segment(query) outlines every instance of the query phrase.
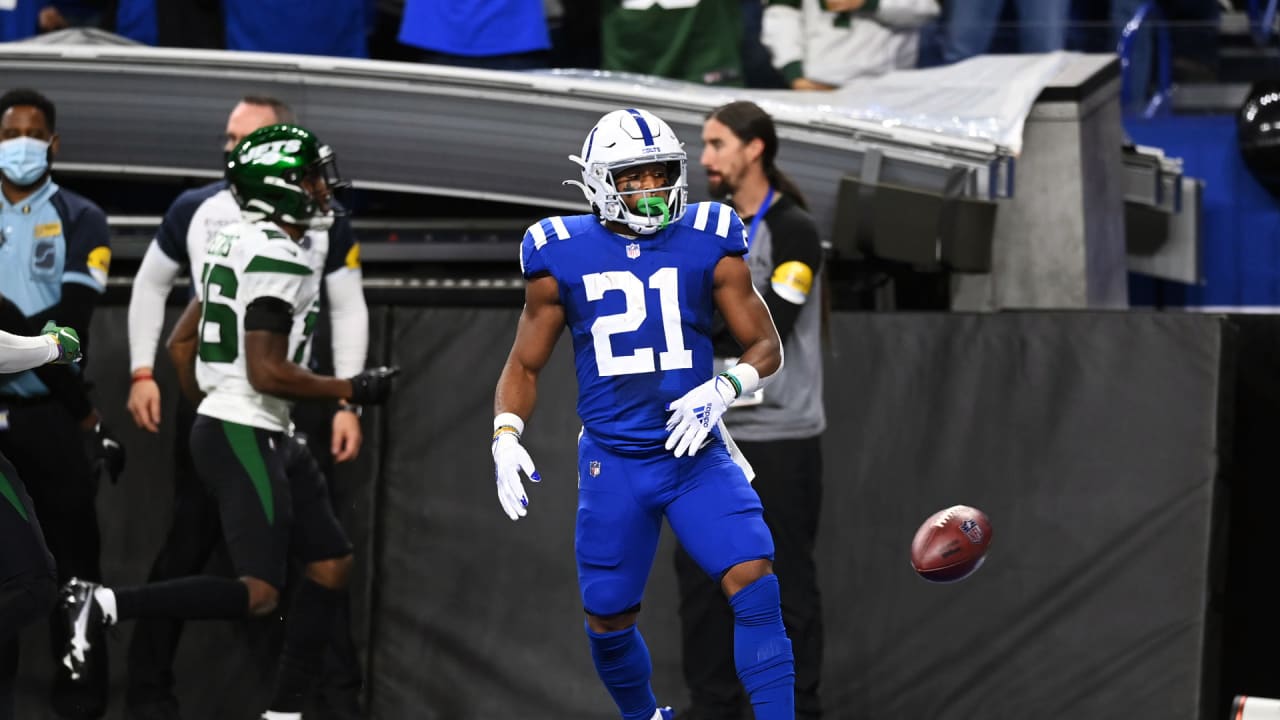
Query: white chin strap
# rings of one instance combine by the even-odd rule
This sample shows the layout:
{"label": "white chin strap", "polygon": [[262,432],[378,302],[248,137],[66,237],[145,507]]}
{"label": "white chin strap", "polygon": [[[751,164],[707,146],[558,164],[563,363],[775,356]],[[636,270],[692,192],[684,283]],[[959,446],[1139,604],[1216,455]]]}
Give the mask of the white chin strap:
{"label": "white chin strap", "polygon": [[[662,228],[661,227],[652,225],[640,225],[627,220],[626,224],[630,229],[639,234],[646,235],[655,233]],[[628,213],[628,215],[633,215],[635,214]]]}

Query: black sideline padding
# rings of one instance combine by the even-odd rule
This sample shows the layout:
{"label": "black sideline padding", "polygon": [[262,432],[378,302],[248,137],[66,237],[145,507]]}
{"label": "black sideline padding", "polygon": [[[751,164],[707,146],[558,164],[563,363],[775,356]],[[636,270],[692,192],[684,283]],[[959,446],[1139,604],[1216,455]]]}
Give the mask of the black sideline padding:
{"label": "black sideline padding", "polygon": [[[1217,548],[1211,548],[1222,436],[1224,369],[1231,359],[1226,320],[1188,315],[1027,313],[994,315],[847,315],[835,317],[836,358],[829,365],[826,497],[821,564],[828,633],[826,701],[837,718],[1198,718],[1202,704],[1216,703],[1208,643],[1211,621],[1207,590]],[[995,535],[987,564],[965,582],[933,586],[915,577],[908,566],[908,544],[922,519],[951,503],[983,508],[992,520]]]}
{"label": "black sideline padding", "polygon": [[990,273],[992,264],[992,247],[997,206],[995,202],[966,197],[961,193],[968,176],[954,169],[942,193],[932,193],[890,184],[880,184],[866,173],[861,177],[846,175],[840,181],[832,233],[833,248],[844,260],[865,257],[904,263],[923,269],[944,268],[959,273]]}
{"label": "black sideline padding", "polygon": [[[1212,541],[1232,374],[1230,323],[1220,317],[1126,313],[1029,313],[990,315],[836,314],[827,379],[826,492],[819,558],[828,636],[825,693],[829,718],[1201,718],[1201,706],[1216,703],[1212,585],[1218,548]],[[372,717],[385,719],[532,720],[617,717],[596,678],[582,627],[572,550],[576,386],[567,337],[545,371],[525,441],[545,480],[530,489],[529,517],[513,524],[498,507],[488,449],[494,386],[515,330],[516,309],[375,309],[371,363],[389,361],[405,368],[389,408],[365,414],[367,441],[360,462],[337,473],[341,517],[356,546],[355,592],[356,640],[366,654]],[[168,521],[170,443],[135,430],[124,413],[127,370],[123,307],[98,313],[92,374],[106,418],[129,445],[130,464],[119,486],[100,489],[105,571],[113,581],[141,582]],[[186,720],[244,716],[269,683],[269,622],[188,624],[177,669]],[[994,522],[994,539],[987,565],[961,584],[933,585],[913,575],[907,557],[917,523],[956,502],[980,507]],[[640,621],[653,657],[660,702],[683,705],[670,537],[659,551]],[[25,635],[20,716],[37,716],[47,679],[42,628],[32,628]],[[113,716],[122,703],[126,625],[112,643]],[[160,364],[162,383],[175,388],[167,363]]]}

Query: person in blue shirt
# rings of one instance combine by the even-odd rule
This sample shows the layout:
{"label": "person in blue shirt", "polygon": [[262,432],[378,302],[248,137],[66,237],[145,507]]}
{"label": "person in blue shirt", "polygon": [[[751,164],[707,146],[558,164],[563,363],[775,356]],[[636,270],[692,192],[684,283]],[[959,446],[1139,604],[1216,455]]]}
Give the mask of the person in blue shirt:
{"label": "person in blue shirt", "polygon": [[0,42],[20,41],[36,35],[40,30],[40,14],[49,4],[43,0],[16,0],[10,7],[0,3]]}
{"label": "person in blue shirt", "polygon": [[367,40],[371,0],[272,0],[266,3],[259,0],[221,0],[226,36],[226,50],[287,53],[362,58],[368,57]]}
{"label": "person in blue shirt", "polygon": [[989,52],[1005,5],[1011,2],[1016,6],[1017,22],[1018,51],[1025,53],[1043,53],[1064,49],[1070,14],[1070,0],[966,0],[962,2],[943,2],[939,29],[942,61],[949,64]]}
{"label": "person in blue shirt", "polygon": [[[736,397],[753,392],[782,366],[781,342],[765,305],[751,283],[744,226],[730,206],[712,202],[687,205],[686,153],[668,124],[647,111],[627,108],[606,114],[588,134],[580,157],[570,156],[582,169],[582,188],[594,214],[548,218],[531,226],[522,241],[521,267],[528,284],[514,343],[497,385],[492,450],[499,501],[511,520],[526,516],[528,503],[520,473],[536,482],[541,479],[520,439],[534,406],[538,377],[566,326],[572,335],[579,390],[578,502],[575,549],[587,633],[596,670],[625,720],[670,720],[671,708],[659,708],[650,685],[651,660],[635,623],[664,516],[684,547],[706,573],[717,580],[734,611],[734,663],[759,720],[794,720],[794,662],[781,614],[779,584],[772,571],[774,545],[746,464],[719,419]],[[714,371],[712,324],[716,309],[743,349],[737,364],[718,375]]]}
{"label": "person in blue shirt", "polygon": [[499,70],[524,70],[547,67],[551,41],[542,0],[406,0],[398,36],[399,43],[423,50],[420,61],[428,63]]}
{"label": "person in blue shirt", "polygon": [[[80,329],[87,362],[91,348],[89,330],[96,301],[105,290],[111,255],[105,213],[90,200],[59,187],[51,177],[51,164],[59,149],[55,105],[34,89],[14,89],[0,96],[0,297],[0,329],[32,336],[48,320]],[[29,371],[0,377],[0,450],[25,477],[34,505],[39,512],[48,545],[58,563],[59,581],[82,573],[100,579],[98,527],[95,504],[98,477],[85,443],[106,448],[98,415],[80,390],[64,391],[59,378]],[[58,663],[51,694],[54,710],[65,717],[100,717],[105,710],[106,680],[105,671],[78,685],[72,683],[67,671]],[[54,649],[65,645],[65,629],[54,621]]]}
{"label": "person in blue shirt", "polygon": [[[11,0],[9,4],[0,1],[0,42],[22,40],[40,33],[52,32],[70,27],[102,27],[107,3],[102,0]],[[121,0],[126,3],[140,0]]]}
{"label": "person in blue shirt", "polygon": [[39,30],[46,32],[75,27],[102,27],[106,2],[98,0],[45,0],[39,14]]}
{"label": "person in blue shirt", "polygon": [[100,28],[113,31],[117,34],[143,44],[154,45],[158,44],[156,9],[156,0],[55,0],[51,4],[46,0],[42,0],[43,7],[38,12],[38,28],[42,33],[69,28]]}

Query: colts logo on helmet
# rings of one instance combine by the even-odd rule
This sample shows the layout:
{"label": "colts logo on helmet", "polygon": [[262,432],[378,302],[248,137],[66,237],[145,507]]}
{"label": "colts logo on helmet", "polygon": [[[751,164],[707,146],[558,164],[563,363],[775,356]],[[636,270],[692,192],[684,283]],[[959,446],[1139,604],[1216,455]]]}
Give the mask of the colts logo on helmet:
{"label": "colts logo on helmet", "polygon": [[960,529],[973,544],[981,544],[983,537],[983,533],[981,528],[977,522],[973,519],[967,519],[960,524]]}
{"label": "colts logo on helmet", "polygon": [[247,148],[239,157],[239,163],[244,164],[251,164],[272,165],[278,163],[285,154],[292,155],[296,154],[302,149],[301,141],[297,139],[289,139],[269,142]]}

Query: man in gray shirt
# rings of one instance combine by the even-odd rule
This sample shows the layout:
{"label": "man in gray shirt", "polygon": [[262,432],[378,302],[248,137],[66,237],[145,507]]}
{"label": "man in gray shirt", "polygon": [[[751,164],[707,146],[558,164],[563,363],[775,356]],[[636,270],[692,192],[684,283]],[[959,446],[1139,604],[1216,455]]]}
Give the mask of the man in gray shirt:
{"label": "man in gray shirt", "polygon": [[[783,343],[785,363],[765,389],[739,399],[722,420],[757,474],[754,483],[776,546],[774,568],[780,582],[783,614],[795,657],[796,719],[813,720],[822,716],[818,693],[823,649],[821,608],[813,554],[822,495],[821,435],[824,430],[821,266],[823,254],[817,228],[796,185],[775,166],[779,142],[772,118],[754,103],[739,100],[712,111],[703,126],[704,151],[701,158],[713,197],[728,197],[748,229],[748,262],[754,286],[766,302]],[[675,557],[681,597],[682,649],[685,678],[692,694],[692,705],[679,720],[738,720],[745,718],[741,685],[736,677],[729,638],[733,632],[733,617],[717,583],[702,572],[681,547]],[[713,338],[717,357],[730,364],[741,350],[722,326]]]}

